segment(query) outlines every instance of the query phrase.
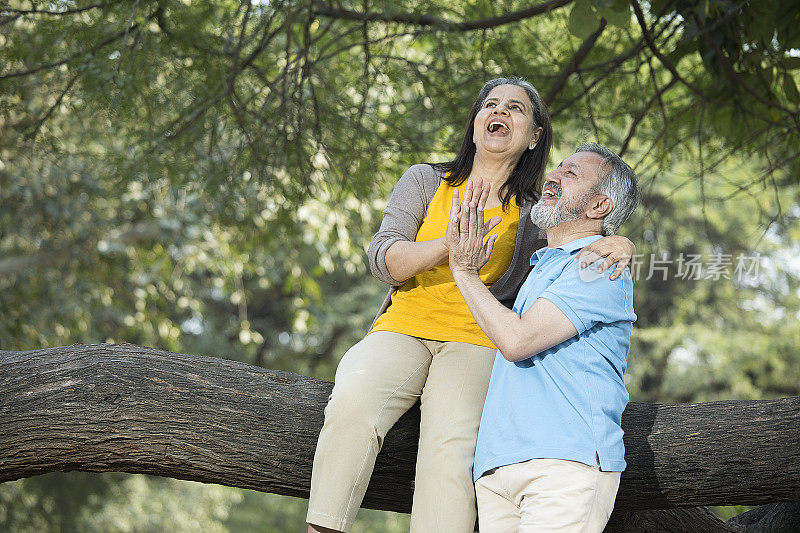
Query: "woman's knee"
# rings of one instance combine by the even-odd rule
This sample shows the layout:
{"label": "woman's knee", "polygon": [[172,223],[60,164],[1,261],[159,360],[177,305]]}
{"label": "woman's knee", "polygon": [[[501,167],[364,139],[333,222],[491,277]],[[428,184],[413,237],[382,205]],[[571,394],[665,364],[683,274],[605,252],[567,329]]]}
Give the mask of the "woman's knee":
{"label": "woman's knee", "polygon": [[356,431],[361,428],[377,429],[380,413],[380,405],[370,400],[367,389],[362,385],[356,383],[336,384],[330,396],[324,412],[326,425],[334,425],[343,424],[350,431]]}
{"label": "woman's knee", "polygon": [[437,424],[427,421],[420,428],[420,437],[418,455],[418,466],[422,467],[461,473],[469,476],[473,464],[477,438],[477,424],[449,424],[443,421]]}

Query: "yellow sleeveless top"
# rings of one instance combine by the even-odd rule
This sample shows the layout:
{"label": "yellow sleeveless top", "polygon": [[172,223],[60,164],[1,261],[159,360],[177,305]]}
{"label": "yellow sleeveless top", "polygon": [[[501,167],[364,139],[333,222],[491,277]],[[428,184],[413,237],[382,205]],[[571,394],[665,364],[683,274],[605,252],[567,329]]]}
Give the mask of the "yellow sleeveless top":
{"label": "yellow sleeveless top", "polygon": [[[421,273],[405,281],[392,296],[390,306],[376,321],[371,331],[390,331],[432,340],[464,342],[492,348],[496,348],[475,322],[453,278],[447,261],[429,270]],[[513,253],[519,219],[519,211],[516,201],[512,199],[508,213],[504,212],[501,206],[485,210],[485,219],[500,215],[503,219],[486,237],[492,234],[498,234],[490,259],[480,272],[480,277],[487,287],[499,279],[509,267]],[[452,201],[453,187],[443,180],[429,205],[426,215],[414,241],[421,242],[436,239],[444,236],[449,218]],[[466,185],[466,181],[457,188],[462,199]]]}

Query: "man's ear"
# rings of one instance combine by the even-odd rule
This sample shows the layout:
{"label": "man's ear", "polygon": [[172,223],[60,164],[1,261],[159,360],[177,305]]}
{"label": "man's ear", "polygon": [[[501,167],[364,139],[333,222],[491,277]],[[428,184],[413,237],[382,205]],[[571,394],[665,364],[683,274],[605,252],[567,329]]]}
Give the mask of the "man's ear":
{"label": "man's ear", "polygon": [[598,194],[590,201],[589,208],[587,211],[587,217],[593,219],[601,219],[606,217],[613,209],[613,203],[610,197],[604,195]]}

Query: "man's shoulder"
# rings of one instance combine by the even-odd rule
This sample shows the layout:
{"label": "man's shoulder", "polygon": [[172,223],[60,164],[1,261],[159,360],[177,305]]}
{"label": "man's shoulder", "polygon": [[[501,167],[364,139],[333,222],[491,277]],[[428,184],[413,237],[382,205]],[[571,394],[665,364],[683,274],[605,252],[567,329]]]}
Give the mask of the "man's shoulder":
{"label": "man's shoulder", "polygon": [[567,315],[579,331],[590,328],[594,324],[600,323],[633,322],[636,318],[633,307],[633,282],[628,269],[617,279],[611,280],[610,277],[614,269],[610,268],[598,273],[596,263],[583,269],[575,260],[563,265],[553,280],[539,295],[555,304]]}
{"label": "man's shoulder", "polygon": [[560,258],[551,264],[550,270],[555,273],[557,279],[574,284],[587,290],[601,290],[624,291],[633,287],[633,281],[629,269],[626,268],[620,276],[612,281],[611,276],[615,269],[615,264],[599,273],[598,268],[604,261],[604,257],[584,267],[576,259],[576,254],[572,254],[567,258]]}

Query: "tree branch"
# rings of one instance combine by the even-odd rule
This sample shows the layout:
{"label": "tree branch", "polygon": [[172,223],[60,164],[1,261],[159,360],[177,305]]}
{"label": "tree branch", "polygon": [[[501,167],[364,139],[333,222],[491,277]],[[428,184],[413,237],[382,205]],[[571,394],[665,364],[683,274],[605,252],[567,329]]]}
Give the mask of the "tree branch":
{"label": "tree branch", "polygon": [[710,510],[704,507],[682,508],[674,509],[626,512],[615,509],[604,531],[606,533],[698,532],[709,533],[746,533],[747,529],[738,525],[726,524],[721,520]]}
{"label": "tree branch", "polygon": [[100,43],[86,50],[79,51],[61,60],[55,62],[42,65],[27,70],[10,72],[6,74],[0,75],[0,80],[8,79],[18,77],[27,76],[45,70],[51,69],[67,63],[79,57],[95,52],[127,35],[129,32],[138,28],[138,24],[134,24],[128,28],[109,37]]}
{"label": "tree branch", "polygon": [[68,9],[56,11],[39,9],[34,6],[32,9],[18,9],[5,7],[0,9],[0,16],[7,14],[28,15],[53,15],[57,16],[79,14],[93,9],[102,8],[108,5],[110,2],[103,2],[101,3],[95,4],[79,8]]}
{"label": "tree branch", "polygon": [[678,81],[673,77],[663,88],[657,88],[656,94],[644,105],[631,124],[625,139],[623,142],[618,154],[621,158],[627,151],[629,144],[633,137],[638,126],[645,116],[647,112],[655,102],[660,102],[662,94],[674,85]]}
{"label": "tree branch", "polygon": [[[24,352],[0,352],[0,482],[56,471],[124,471],[203,481],[307,498],[315,444],[332,384],[287,372],[267,370],[229,360],[179,354],[131,345],[77,345]],[[630,403],[623,415],[627,468],[623,475],[616,504],[617,512],[705,505],[751,505],[800,500],[800,396],[768,401],[727,401],[696,404],[655,405]],[[410,506],[420,412],[415,407],[388,433],[364,504],[368,507],[407,512]]]}
{"label": "tree branch", "polygon": [[638,23],[642,31],[643,36],[646,43],[652,52],[675,78],[704,101],[708,101],[707,95],[686,80],[677,70],[673,64],[657,46],[644,18],[644,16],[638,1],[634,0],[631,3]]}
{"label": "tree branch", "polygon": [[544,99],[549,106],[565,85],[569,76],[576,72],[581,64],[595,45],[597,41],[607,25],[606,19],[601,18],[599,28],[593,34],[586,38],[579,48],[557,77]]}
{"label": "tree branch", "polygon": [[314,9],[314,15],[324,17],[363,22],[395,22],[430,27],[440,31],[469,31],[496,27],[534,17],[564,6],[572,2],[572,0],[551,0],[532,7],[498,16],[473,21],[455,22],[425,14],[405,13],[384,13],[366,12],[362,13],[350,10],[331,7],[321,2],[317,3]]}
{"label": "tree branch", "polygon": [[[703,32],[705,42],[713,48],[722,65],[727,78],[734,84],[738,86],[762,104],[779,110],[791,116],[795,117],[798,113],[793,112],[785,107],[774,102],[774,101],[764,98],[754,90],[743,80],[738,75],[729,59],[716,42],[711,37],[708,31]],[[696,13],[693,13],[693,17],[699,29],[702,23]]]}
{"label": "tree branch", "polygon": [[64,97],[69,91],[78,79],[78,74],[74,74],[64,89],[61,92],[54,102],[42,116],[35,121],[34,126],[31,131],[26,134],[24,138],[27,141],[34,139],[43,125],[51,115],[56,108],[60,105]]}
{"label": "tree branch", "polygon": [[731,526],[738,526],[744,528],[745,531],[760,532],[781,532],[800,531],[800,502],[789,502],[764,505],[741,514],[730,519],[727,524]]}

